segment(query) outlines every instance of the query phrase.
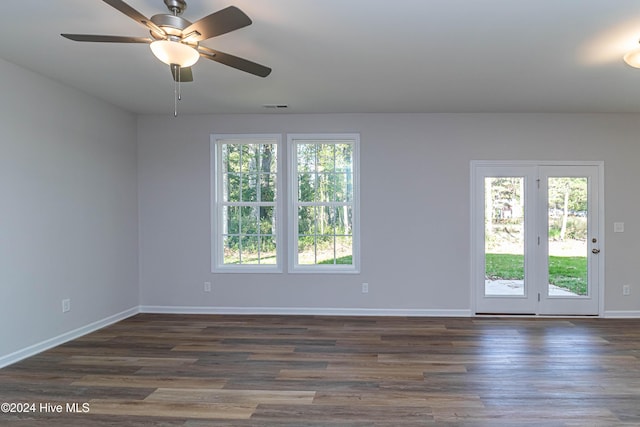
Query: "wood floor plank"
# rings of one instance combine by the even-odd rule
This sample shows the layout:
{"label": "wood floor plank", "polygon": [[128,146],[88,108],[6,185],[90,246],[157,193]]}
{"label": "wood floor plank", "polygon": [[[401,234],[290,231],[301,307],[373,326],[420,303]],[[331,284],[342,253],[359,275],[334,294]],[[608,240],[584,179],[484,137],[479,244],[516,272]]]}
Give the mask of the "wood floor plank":
{"label": "wood floor plank", "polygon": [[380,356],[376,353],[361,353],[357,354],[343,353],[326,353],[312,352],[295,351],[288,353],[267,353],[251,354],[247,359],[251,361],[280,361],[288,363],[299,362],[338,362],[367,363],[376,361]]}
{"label": "wood floor plank", "polygon": [[133,375],[129,376],[123,375],[86,375],[79,379],[72,382],[71,386],[106,387],[159,388],[164,387],[180,389],[200,389],[223,388],[227,381],[223,379],[158,376],[147,377],[138,375]]}
{"label": "wood floor plank", "polygon": [[224,343],[210,343],[208,344],[189,344],[177,345],[171,351],[180,352],[231,352],[236,353],[245,352],[254,354],[267,353],[295,352],[296,347],[291,345],[266,345],[243,343],[236,343],[232,344]]}
{"label": "wood floor plank", "polygon": [[218,403],[164,402],[119,400],[101,399],[95,399],[90,401],[91,413],[106,415],[116,415],[128,417],[152,417],[213,419],[217,420],[238,419],[249,419],[256,409],[256,405],[250,405]]}
{"label": "wood floor plank", "polygon": [[317,369],[313,370],[295,369],[283,369],[276,379],[295,380],[303,381],[308,380],[321,380],[330,381],[336,378],[353,381],[378,381],[387,379],[392,380],[398,380],[421,381],[424,373],[416,371],[407,371],[396,369],[395,370],[371,368],[354,368],[348,369]]}
{"label": "wood floor plank", "polygon": [[429,402],[426,395],[417,393],[413,395],[397,391],[385,392],[378,390],[373,391],[362,391],[358,392],[352,391],[344,392],[338,391],[326,392],[318,392],[313,401],[314,404],[335,406],[346,405],[351,407],[368,406],[372,406],[376,407],[383,406],[399,406],[425,408],[430,406]]}
{"label": "wood floor plank", "polygon": [[91,365],[114,366],[161,366],[166,367],[193,364],[199,360],[196,358],[180,358],[158,357],[154,358],[150,357],[136,357],[124,356],[120,357],[112,356],[77,356],[73,355],[68,358],[69,359],[59,363],[61,364],[78,365]]}
{"label": "wood floor plank", "polygon": [[321,422],[327,425],[350,425],[350,423],[367,420],[371,423],[375,420],[394,420],[395,425],[403,425],[406,421],[425,423],[434,423],[434,418],[431,410],[426,407],[403,406],[399,405],[393,406],[353,406],[346,404],[342,405],[299,405],[295,406],[281,405],[259,405],[251,419],[258,423],[263,420],[269,421],[297,419],[301,421],[301,425],[305,425],[305,419],[314,422]]}
{"label": "wood floor plank", "polygon": [[226,403],[244,405],[274,404],[291,405],[307,405],[312,403],[316,394],[314,391],[291,391],[269,390],[234,390],[204,389],[190,390],[170,388],[159,388],[144,400],[150,402],[173,402],[204,403]]}

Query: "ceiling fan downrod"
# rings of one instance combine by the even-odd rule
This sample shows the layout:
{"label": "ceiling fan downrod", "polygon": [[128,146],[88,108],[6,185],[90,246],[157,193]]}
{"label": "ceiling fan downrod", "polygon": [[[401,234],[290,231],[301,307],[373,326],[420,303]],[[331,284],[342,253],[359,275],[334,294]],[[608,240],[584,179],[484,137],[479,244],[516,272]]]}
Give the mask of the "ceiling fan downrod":
{"label": "ceiling fan downrod", "polygon": [[165,5],[167,6],[170,11],[175,15],[173,16],[178,16],[182,15],[182,14],[187,7],[186,1],[182,0],[164,0]]}

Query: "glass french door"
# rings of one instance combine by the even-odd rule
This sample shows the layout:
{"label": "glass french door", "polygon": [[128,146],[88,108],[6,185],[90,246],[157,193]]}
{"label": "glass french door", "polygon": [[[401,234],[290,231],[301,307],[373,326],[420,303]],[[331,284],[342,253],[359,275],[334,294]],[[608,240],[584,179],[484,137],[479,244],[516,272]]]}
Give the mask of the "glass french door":
{"label": "glass french door", "polygon": [[539,245],[541,256],[540,282],[544,284],[540,292],[539,314],[599,315],[599,282],[602,244],[600,244],[598,166],[539,166],[540,187],[539,192],[539,225],[541,240]]}
{"label": "glass french door", "polygon": [[503,163],[473,162],[473,273],[476,313],[566,315],[597,315],[599,311],[599,271],[601,264],[599,226],[599,165],[541,165],[530,163]]}

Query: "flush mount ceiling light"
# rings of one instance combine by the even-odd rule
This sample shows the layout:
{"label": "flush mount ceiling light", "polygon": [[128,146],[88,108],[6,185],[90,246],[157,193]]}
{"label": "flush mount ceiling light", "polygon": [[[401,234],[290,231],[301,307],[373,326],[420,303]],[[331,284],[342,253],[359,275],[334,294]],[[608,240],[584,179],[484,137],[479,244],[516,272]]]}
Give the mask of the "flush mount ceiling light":
{"label": "flush mount ceiling light", "polygon": [[271,69],[262,65],[200,45],[199,42],[248,26],[252,23],[251,19],[238,8],[231,6],[209,15],[193,23],[181,17],[188,4],[183,0],[163,0],[171,13],[154,15],[149,19],[134,9],[122,0],[101,0],[147,28],[150,32],[151,38],[101,35],[71,34],[60,34],[66,38],[74,41],[85,42],[130,43],[149,43],[154,55],[161,61],[169,65],[175,82],[175,92],[174,115],[177,116],[177,101],[181,99],[180,92],[180,83],[193,81],[191,66],[195,65],[199,58],[203,57],[260,77],[266,77],[271,73]]}
{"label": "flush mount ceiling light", "polygon": [[630,51],[623,57],[624,61],[630,66],[636,68],[640,68],[640,47],[637,47],[637,48]]}

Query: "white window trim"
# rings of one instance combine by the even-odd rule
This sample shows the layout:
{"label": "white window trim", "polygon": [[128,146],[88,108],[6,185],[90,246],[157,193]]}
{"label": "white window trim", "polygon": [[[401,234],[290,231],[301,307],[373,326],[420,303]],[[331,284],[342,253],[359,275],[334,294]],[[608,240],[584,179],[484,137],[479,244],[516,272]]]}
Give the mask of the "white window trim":
{"label": "white window trim", "polygon": [[[283,200],[285,196],[282,190],[283,175],[282,170],[283,147],[281,134],[212,134],[210,141],[210,158],[211,164],[210,185],[211,240],[211,272],[216,273],[281,273],[283,260]],[[275,204],[276,210],[276,250],[277,264],[244,264],[238,265],[224,264],[221,234],[223,229],[222,219],[220,213],[219,197],[223,194],[222,183],[219,174],[219,160],[221,156],[221,144],[217,142],[235,140],[241,143],[252,143],[275,142],[277,149],[276,193],[277,195]]]}
{"label": "white window trim", "polygon": [[[327,133],[305,134],[287,134],[288,183],[287,184],[289,209],[288,214],[288,272],[293,273],[310,273],[353,274],[360,273],[360,174],[359,170],[360,156],[360,133]],[[350,140],[354,141],[353,148],[353,229],[352,241],[353,249],[351,265],[332,264],[312,265],[297,265],[298,244],[297,240],[298,230],[298,216],[296,206],[298,190],[297,173],[297,157],[296,142],[305,140],[312,141],[329,141]]]}

